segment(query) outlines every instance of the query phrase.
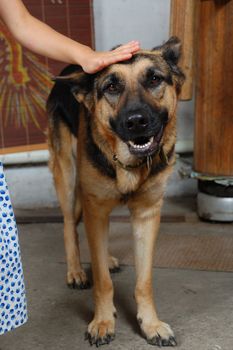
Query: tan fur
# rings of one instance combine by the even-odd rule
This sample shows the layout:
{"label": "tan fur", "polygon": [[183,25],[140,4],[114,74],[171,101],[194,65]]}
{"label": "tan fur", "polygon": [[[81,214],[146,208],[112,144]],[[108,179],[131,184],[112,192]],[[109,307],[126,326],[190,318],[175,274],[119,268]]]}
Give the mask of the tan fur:
{"label": "tan fur", "polygon": [[[86,276],[81,267],[76,227],[82,211],[91,255],[94,284],[95,316],[88,327],[89,339],[94,342],[105,342],[108,336],[112,337],[115,331],[115,307],[113,303],[113,287],[109,272],[109,267],[118,267],[118,262],[114,257],[109,257],[108,244],[109,215],[115,206],[120,205],[124,194],[133,193],[128,199],[127,204],[131,213],[134,241],[136,274],[137,278],[135,292],[135,296],[137,304],[137,316],[142,332],[148,340],[154,339],[159,336],[168,342],[173,336],[173,332],[167,324],[160,321],[157,315],[153,298],[152,281],[152,271],[153,253],[160,222],[160,214],[166,181],[172,169],[173,156],[170,160],[170,164],[155,176],[149,176],[150,168],[145,165],[132,170],[127,170],[120,168],[112,158],[115,153],[122,163],[134,165],[138,162],[137,158],[129,152],[128,148],[109,128],[109,115],[116,116],[128,97],[137,99],[139,92],[139,82],[145,70],[152,62],[143,56],[141,59],[132,64],[115,64],[101,74],[97,83],[102,84],[106,75],[112,72],[117,72],[126,83],[125,92],[120,98],[98,99],[95,91],[86,96],[78,92],[77,98],[85,107],[81,108],[78,138],[78,148],[77,159],[72,150],[72,138],[66,126],[61,123],[60,127],[61,149],[54,144],[53,130],[50,126],[48,139],[51,157],[50,165],[64,217],[64,234],[68,268],[67,279],[68,283],[86,281]],[[177,101],[177,94],[175,90],[175,84],[167,85],[164,81],[159,88],[151,93],[143,92],[143,98],[158,107],[166,107],[169,112],[169,121],[165,129],[162,141],[165,153],[169,152],[175,141],[176,135],[176,118],[175,113]],[[92,114],[92,126],[93,138],[116,172],[116,181],[102,174],[89,160],[86,153],[87,132],[83,115],[86,107]],[[161,57],[161,52],[156,50],[155,54],[164,71],[168,69]],[[152,160],[153,166],[161,161],[158,153]],[[76,162],[78,171],[78,178],[76,174]]]}

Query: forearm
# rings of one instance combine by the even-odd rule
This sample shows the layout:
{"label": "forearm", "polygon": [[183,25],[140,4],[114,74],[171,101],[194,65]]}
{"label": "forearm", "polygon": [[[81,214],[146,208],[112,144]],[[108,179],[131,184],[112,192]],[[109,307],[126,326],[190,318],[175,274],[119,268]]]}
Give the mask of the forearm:
{"label": "forearm", "polygon": [[83,64],[82,60],[85,53],[91,50],[90,48],[75,41],[57,32],[53,29],[44,23],[38,20],[34,17],[30,15],[27,19],[25,25],[18,30],[13,33],[16,39],[25,47],[34,52],[39,54],[50,58],[68,63],[78,64],[82,65]]}
{"label": "forearm", "polygon": [[59,33],[44,23],[32,16],[21,1],[15,0],[0,0],[0,14],[4,21],[15,38],[19,42],[25,47],[34,52],[44,56],[68,63],[77,63],[82,65],[83,56],[85,57],[86,52],[92,51],[89,47],[83,45]]}
{"label": "forearm", "polygon": [[139,42],[135,41],[132,41],[119,47],[115,50],[103,52],[95,52],[89,47],[81,44],[57,32],[53,29],[30,14],[21,0],[0,0],[0,15],[15,38],[24,46],[30,50],[41,55],[67,63],[80,64],[86,73],[94,73],[104,68],[109,65],[117,62],[126,60],[131,58],[134,53],[138,51],[140,47]]}

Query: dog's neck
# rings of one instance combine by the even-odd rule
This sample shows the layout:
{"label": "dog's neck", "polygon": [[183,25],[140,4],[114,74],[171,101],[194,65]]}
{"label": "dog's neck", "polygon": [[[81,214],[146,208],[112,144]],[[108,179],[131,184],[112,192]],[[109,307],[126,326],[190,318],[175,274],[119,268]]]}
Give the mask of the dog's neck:
{"label": "dog's neck", "polygon": [[138,190],[143,183],[147,180],[149,176],[152,176],[164,170],[172,160],[174,152],[174,143],[169,150],[160,147],[153,157],[145,157],[140,159],[129,153],[127,145],[120,141],[116,144],[106,143],[106,140],[102,140],[101,134],[95,128],[95,133],[91,132],[91,124],[87,122],[87,139],[86,150],[90,160],[94,166],[104,175],[113,179],[116,179],[117,187],[121,194],[125,194],[132,193]]}
{"label": "dog's neck", "polygon": [[161,162],[165,164],[165,165],[168,164],[168,157],[166,153],[164,152],[163,145],[159,145],[159,146],[156,152],[152,155],[146,156],[141,159],[137,160],[132,163],[127,164],[120,161],[116,153],[113,155],[113,159],[116,163],[116,165],[124,169],[125,170],[132,171],[135,169],[143,167],[146,165],[149,171],[151,168],[153,162],[153,158],[158,154],[161,160]]}
{"label": "dog's neck", "polygon": [[165,167],[172,166],[175,162],[174,144],[166,154],[162,146],[160,148],[157,153],[154,154],[150,159],[146,158],[140,161],[142,163],[131,165],[127,165],[117,162],[116,167],[116,174],[117,184],[119,191],[123,194],[132,193],[138,190],[147,179],[151,176],[156,175],[167,168]]}

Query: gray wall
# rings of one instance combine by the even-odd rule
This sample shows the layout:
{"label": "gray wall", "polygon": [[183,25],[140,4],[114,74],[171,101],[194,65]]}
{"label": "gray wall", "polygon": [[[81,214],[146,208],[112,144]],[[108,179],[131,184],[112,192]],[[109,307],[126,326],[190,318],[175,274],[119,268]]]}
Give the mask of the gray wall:
{"label": "gray wall", "polygon": [[161,43],[167,39],[169,34],[169,26],[170,0],[94,0],[94,20],[95,30],[96,50],[107,50],[116,45],[127,42],[131,40],[139,40],[143,48],[151,48]]}

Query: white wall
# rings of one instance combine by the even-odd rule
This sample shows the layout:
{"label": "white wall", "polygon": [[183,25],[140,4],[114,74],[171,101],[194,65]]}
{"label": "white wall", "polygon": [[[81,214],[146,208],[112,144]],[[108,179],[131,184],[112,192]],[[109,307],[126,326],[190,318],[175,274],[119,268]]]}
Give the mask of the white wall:
{"label": "white wall", "polygon": [[139,40],[143,48],[151,48],[161,43],[167,39],[169,35],[169,26],[170,0],[94,0],[94,20],[96,49],[99,50],[107,50],[116,45],[133,40]]}
{"label": "white wall", "polygon": [[12,203],[14,208],[23,208],[28,209],[50,207],[57,207],[58,205],[57,197],[55,192],[52,175],[47,166],[43,165],[34,165],[32,166],[23,166],[18,168],[14,167],[5,169],[5,174],[8,185]]}

